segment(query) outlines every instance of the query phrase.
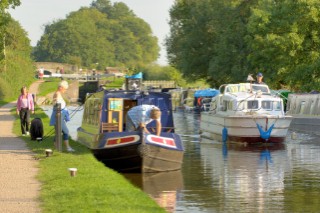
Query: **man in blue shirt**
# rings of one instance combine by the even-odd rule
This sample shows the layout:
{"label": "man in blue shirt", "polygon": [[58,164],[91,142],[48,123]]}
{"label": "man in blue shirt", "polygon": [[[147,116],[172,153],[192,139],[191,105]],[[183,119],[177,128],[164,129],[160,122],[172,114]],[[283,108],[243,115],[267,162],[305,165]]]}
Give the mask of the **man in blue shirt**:
{"label": "man in blue shirt", "polygon": [[129,131],[136,131],[140,126],[140,128],[144,128],[145,133],[150,133],[146,127],[146,125],[154,120],[156,121],[156,135],[160,136],[161,128],[162,128],[161,121],[161,112],[159,108],[153,105],[141,105],[133,107],[128,111],[126,119],[126,130]]}
{"label": "man in blue shirt", "polygon": [[261,72],[259,72],[256,77],[257,77],[257,79],[255,83],[256,84],[266,84],[262,81],[263,77],[263,76]]}

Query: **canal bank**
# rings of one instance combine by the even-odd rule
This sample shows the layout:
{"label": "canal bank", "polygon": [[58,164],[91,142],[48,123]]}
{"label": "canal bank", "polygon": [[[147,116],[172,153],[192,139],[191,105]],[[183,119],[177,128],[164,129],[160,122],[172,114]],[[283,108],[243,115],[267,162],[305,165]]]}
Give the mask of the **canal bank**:
{"label": "canal bank", "polygon": [[[52,129],[49,125],[49,119],[42,110],[37,109],[35,114],[32,118],[39,117],[43,121],[46,139],[42,142],[31,141],[29,137],[17,137],[20,133],[19,122],[18,118],[10,113],[11,109],[15,107],[15,103],[13,102],[2,107],[0,111],[1,121],[0,132],[1,136],[0,143],[0,167],[1,171],[0,188],[1,192],[0,196],[1,212],[166,212],[160,207],[146,194],[139,189],[133,186],[121,175],[107,168],[101,163],[94,158],[88,149],[73,141],[70,142],[77,151],[74,153],[58,152],[54,150]],[[53,155],[46,158],[45,150],[49,148],[53,149]],[[77,168],[76,176],[70,176],[69,168]],[[29,91],[36,94],[38,93],[33,91],[31,86]]]}

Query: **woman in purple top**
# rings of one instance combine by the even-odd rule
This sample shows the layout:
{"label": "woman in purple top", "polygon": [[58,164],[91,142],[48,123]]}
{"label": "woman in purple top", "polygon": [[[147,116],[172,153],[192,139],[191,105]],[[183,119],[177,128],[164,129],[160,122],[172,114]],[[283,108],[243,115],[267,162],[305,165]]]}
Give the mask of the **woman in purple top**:
{"label": "woman in purple top", "polygon": [[30,116],[30,112],[32,112],[34,115],[34,102],[32,94],[29,94],[27,91],[26,85],[21,88],[21,94],[18,98],[17,103],[17,107],[16,111],[20,118],[21,130],[23,136],[28,135],[29,135]]}

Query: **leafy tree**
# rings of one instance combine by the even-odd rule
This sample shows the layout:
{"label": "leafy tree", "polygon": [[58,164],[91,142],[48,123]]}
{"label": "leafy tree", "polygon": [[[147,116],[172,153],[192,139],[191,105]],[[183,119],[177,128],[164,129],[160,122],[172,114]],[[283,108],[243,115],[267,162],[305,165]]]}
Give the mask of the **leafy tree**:
{"label": "leafy tree", "polygon": [[16,98],[20,92],[20,88],[24,85],[29,85],[33,81],[34,77],[34,72],[35,68],[32,61],[30,57],[32,48],[31,48],[29,39],[26,32],[25,32],[17,21],[15,21],[9,17],[5,30],[6,45],[5,48],[6,52],[6,56],[4,66],[0,68],[0,97],[3,99],[7,99]]}
{"label": "leafy tree", "polygon": [[120,66],[135,67],[150,63],[157,59],[159,48],[157,44],[157,40],[152,34],[150,26],[140,18],[136,17],[132,11],[123,3],[116,3],[112,6],[109,0],[99,0],[93,2],[90,8],[82,8],[78,11],[70,13],[66,19],[57,21],[51,24],[46,26],[44,34],[36,46],[34,55],[37,61],[71,62],[70,59],[76,57],[81,59],[82,65],[89,67],[92,64],[99,63],[99,68],[104,68],[108,66]]}
{"label": "leafy tree", "polygon": [[215,87],[222,83],[243,82],[249,73],[263,72],[266,76],[265,80],[271,87],[276,89],[285,87],[303,90],[319,89],[320,76],[319,69],[319,39],[320,1],[295,1],[285,0],[281,1],[269,0],[232,0],[228,1],[220,0],[177,0],[170,11],[170,34],[166,41],[167,48],[170,64],[178,69],[189,79],[204,79]]}
{"label": "leafy tree", "polygon": [[171,80],[176,82],[176,84],[182,87],[186,86],[186,81],[182,78],[182,74],[176,69],[170,66],[162,66],[155,64],[151,64],[147,66],[139,69],[142,73],[143,71],[144,80],[165,80],[169,81]]}
{"label": "leafy tree", "polygon": [[247,70],[249,66],[245,60],[248,50],[244,40],[246,33],[245,27],[249,14],[249,7],[256,1],[234,1],[212,0],[194,1],[196,0],[182,0],[177,2],[170,10],[170,17],[171,35],[167,38],[166,42],[168,49],[169,61],[184,73],[184,76],[190,79],[205,79],[214,86],[224,82],[242,81],[246,76]]}
{"label": "leafy tree", "polygon": [[294,89],[299,90],[309,91],[313,89],[320,89],[320,66],[320,33],[319,29],[320,23],[320,1],[292,1],[288,0],[280,1],[270,1],[262,1],[254,8],[248,24],[248,29],[251,35],[249,43],[252,51],[249,57],[251,63],[268,71],[269,82],[273,87],[278,88],[282,87],[286,85]]}
{"label": "leafy tree", "polygon": [[0,61],[2,64],[5,57],[5,55],[4,48],[6,44],[5,43],[5,30],[7,25],[10,20],[10,16],[9,15],[6,11],[6,9],[10,8],[15,8],[15,7],[20,5],[20,0],[1,0],[0,3],[0,53],[1,51],[0,57]]}

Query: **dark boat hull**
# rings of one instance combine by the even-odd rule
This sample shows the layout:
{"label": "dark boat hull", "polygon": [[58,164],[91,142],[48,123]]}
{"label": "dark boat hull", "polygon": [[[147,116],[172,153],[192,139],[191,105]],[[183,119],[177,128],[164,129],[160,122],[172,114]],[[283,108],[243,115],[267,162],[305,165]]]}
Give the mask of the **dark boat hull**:
{"label": "dark boat hull", "polygon": [[[105,135],[101,141],[99,148],[92,149],[94,156],[108,167],[120,172],[127,173],[138,173],[159,172],[180,170],[183,160],[183,146],[182,148],[180,137],[174,133],[168,134],[164,137],[160,137],[152,135],[141,135],[141,139],[132,143],[128,142],[116,144],[108,145],[108,140],[117,140],[127,138],[137,138],[137,132],[127,133],[118,133],[118,136],[110,133]],[[150,139],[152,137],[158,140],[164,139],[171,139],[176,144],[176,148],[162,146],[161,144],[150,143]],[[167,137],[172,135],[174,137]]]}

